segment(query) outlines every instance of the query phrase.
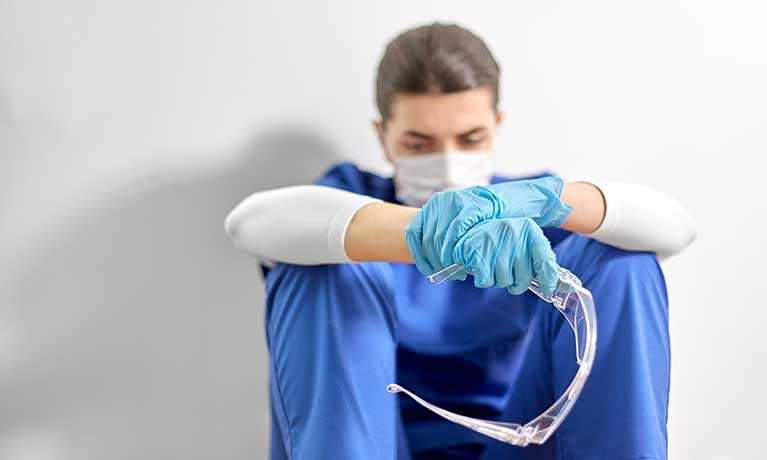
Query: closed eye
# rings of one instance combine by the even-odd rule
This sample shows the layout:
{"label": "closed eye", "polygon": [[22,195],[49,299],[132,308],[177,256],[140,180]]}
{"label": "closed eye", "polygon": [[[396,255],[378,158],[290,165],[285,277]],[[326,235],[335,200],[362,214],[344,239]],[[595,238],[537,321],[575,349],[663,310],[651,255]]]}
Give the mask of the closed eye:
{"label": "closed eye", "polygon": [[478,127],[464,133],[459,136],[459,140],[462,144],[470,146],[480,144],[487,140],[487,129],[483,127]]}

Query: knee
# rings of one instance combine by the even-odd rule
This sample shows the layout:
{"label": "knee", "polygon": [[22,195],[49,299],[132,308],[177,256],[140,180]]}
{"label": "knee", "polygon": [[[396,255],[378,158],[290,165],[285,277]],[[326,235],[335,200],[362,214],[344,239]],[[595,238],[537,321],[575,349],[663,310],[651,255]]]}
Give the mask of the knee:
{"label": "knee", "polygon": [[633,345],[633,349],[655,348],[664,355],[668,355],[668,300],[664,276],[655,255],[651,253],[626,251],[611,247],[584,237],[580,237],[568,247],[569,251],[563,254],[563,260],[571,263],[565,267],[570,268],[579,276],[585,288],[591,291],[597,312],[598,327],[600,344],[609,347],[608,343],[618,341]]}
{"label": "knee", "polygon": [[634,252],[622,250],[579,235],[573,235],[557,248],[559,262],[564,267],[569,269],[579,277],[586,287],[592,291],[618,293],[623,292],[644,291],[648,301],[666,300],[665,280],[655,254],[647,252]]}
{"label": "knee", "polygon": [[665,279],[655,254],[643,252],[630,252],[606,246],[599,257],[591,266],[591,270],[587,276],[587,280],[596,289],[608,289],[627,292],[646,291],[643,296],[647,300],[657,300],[666,298]]}
{"label": "knee", "polygon": [[[668,321],[668,299],[664,277],[655,255],[647,253],[633,253],[611,248],[599,262],[594,265],[594,270],[583,283],[591,290],[596,306],[599,331],[604,344],[613,343],[619,340],[626,341],[631,344],[631,349],[640,354],[649,353],[658,358],[663,357],[667,359],[669,352]],[[630,349],[625,351],[630,354]]]}

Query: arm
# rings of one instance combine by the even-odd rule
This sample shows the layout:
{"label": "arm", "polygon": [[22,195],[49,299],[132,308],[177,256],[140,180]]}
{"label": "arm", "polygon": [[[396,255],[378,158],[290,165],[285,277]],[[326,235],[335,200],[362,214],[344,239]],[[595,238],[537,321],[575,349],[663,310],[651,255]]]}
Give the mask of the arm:
{"label": "arm", "polygon": [[[593,231],[586,228],[575,230],[601,242],[626,250],[654,252],[662,260],[679,253],[695,239],[696,231],[693,219],[680,203],[665,193],[647,186],[622,182],[598,181],[591,183],[573,183],[568,185],[581,185],[570,193],[565,191],[562,196],[562,200],[583,200],[585,206],[599,207],[594,189],[602,196],[603,220]],[[592,223],[594,218],[584,218]]]}
{"label": "arm", "polygon": [[[245,199],[227,216],[225,226],[227,232],[237,247],[264,260],[309,265],[363,261],[414,262],[405,241],[405,229],[418,209],[382,202],[373,198],[323,186],[307,185],[257,192]],[[659,255],[666,256],[679,251],[694,237],[694,229],[682,208],[663,194],[649,201],[632,186],[621,188],[613,183],[600,183],[601,189],[587,182],[566,183],[562,192],[562,200],[574,208],[561,227],[567,230],[586,234],[605,243],[629,250],[653,250],[653,243],[659,248]],[[650,222],[651,229],[642,223],[659,214],[665,222]]]}

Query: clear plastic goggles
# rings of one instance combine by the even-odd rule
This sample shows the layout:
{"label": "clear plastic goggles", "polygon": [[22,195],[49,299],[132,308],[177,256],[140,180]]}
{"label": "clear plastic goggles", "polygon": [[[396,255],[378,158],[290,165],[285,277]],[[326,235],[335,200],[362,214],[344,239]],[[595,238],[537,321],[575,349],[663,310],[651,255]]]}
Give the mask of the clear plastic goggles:
{"label": "clear plastic goggles", "polygon": [[[525,424],[498,422],[468,417],[451,412],[434,405],[395,383],[389,384],[386,389],[391,393],[403,392],[421,405],[446,419],[503,442],[519,446],[526,446],[531,443],[542,444],[549,438],[564,420],[574,405],[590,373],[596,350],[597,332],[596,313],[591,293],[583,287],[579,279],[567,270],[560,269],[559,281],[553,294],[548,297],[541,291],[537,282],[533,281],[529,289],[543,300],[552,304],[567,320],[574,332],[575,338],[576,360],[580,366],[572,382],[556,402],[536,418]],[[460,264],[454,264],[426,278],[435,285],[441,283],[465,268]]]}

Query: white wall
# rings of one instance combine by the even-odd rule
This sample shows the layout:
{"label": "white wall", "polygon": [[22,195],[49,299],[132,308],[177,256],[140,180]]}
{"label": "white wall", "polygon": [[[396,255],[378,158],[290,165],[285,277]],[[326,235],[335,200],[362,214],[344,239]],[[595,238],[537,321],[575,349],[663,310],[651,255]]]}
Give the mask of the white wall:
{"label": "white wall", "polygon": [[268,426],[262,286],[254,263],[231,248],[222,231],[222,218],[236,200],[251,191],[309,180],[327,165],[344,157],[376,170],[385,170],[368,121],[373,117],[373,74],[385,41],[402,28],[433,19],[454,20],[473,28],[488,40],[503,66],[503,107],[509,111],[499,148],[502,170],[512,173],[548,167],[570,177],[608,177],[652,184],[675,195],[691,209],[699,224],[699,239],[685,254],[665,264],[670,289],[673,353],[670,435],[671,459],[763,459],[761,413],[766,411],[763,331],[767,316],[759,291],[765,256],[763,179],[767,149],[767,66],[764,4],[743,1],[551,2],[302,2],[303,6],[242,0],[210,3],[0,0],[0,460],[264,458]]}

